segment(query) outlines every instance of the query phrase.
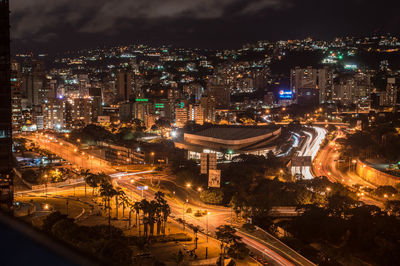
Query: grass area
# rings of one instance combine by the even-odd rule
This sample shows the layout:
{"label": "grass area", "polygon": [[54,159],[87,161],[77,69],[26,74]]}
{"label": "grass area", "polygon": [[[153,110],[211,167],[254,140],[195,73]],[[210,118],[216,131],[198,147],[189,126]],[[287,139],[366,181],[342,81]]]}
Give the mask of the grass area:
{"label": "grass area", "polygon": [[[41,228],[43,221],[47,215],[56,210],[64,214],[67,214],[67,198],[55,198],[50,195],[48,197],[42,196],[19,196],[14,199],[22,202],[30,202],[36,206],[37,212],[32,216],[26,217],[22,217],[24,221],[32,223],[32,225],[36,227]],[[69,198],[68,203],[68,217],[75,218],[81,215],[87,217],[90,213],[92,208],[89,204],[75,200]]]}

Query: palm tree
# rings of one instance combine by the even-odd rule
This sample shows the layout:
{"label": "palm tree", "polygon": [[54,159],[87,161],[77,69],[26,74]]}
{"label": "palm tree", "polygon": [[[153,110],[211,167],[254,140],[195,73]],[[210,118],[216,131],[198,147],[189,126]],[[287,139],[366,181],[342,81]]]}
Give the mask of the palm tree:
{"label": "palm tree", "polygon": [[92,195],[94,195],[94,189],[98,187],[101,183],[106,182],[110,183],[111,182],[111,178],[107,175],[103,173],[96,174],[90,173],[89,173],[87,177],[85,179],[86,183],[93,189],[92,191]]}
{"label": "palm tree", "polygon": [[100,186],[100,194],[103,198],[107,204],[108,212],[108,220],[109,228],[111,225],[111,207],[110,202],[111,198],[115,196],[117,193],[117,191],[116,191],[111,183],[106,181],[103,181]]}
{"label": "palm tree", "polygon": [[165,235],[165,229],[168,217],[171,213],[171,211],[169,205],[168,206],[167,202],[164,197],[165,195],[163,192],[159,191],[155,194],[155,198],[158,204],[158,211],[157,230],[158,235],[161,228],[162,226],[163,235]]}
{"label": "palm tree", "polygon": [[[143,199],[140,203],[140,209],[141,209],[143,214],[142,216],[144,236],[147,237],[148,227],[147,227],[149,223],[148,218],[146,215],[149,213],[150,205],[150,203],[145,199]],[[140,230],[140,217],[139,219],[139,232]]]}
{"label": "palm tree", "polygon": [[168,218],[171,213],[170,205],[166,204],[162,206],[163,220],[163,234],[165,237],[165,232],[167,221]]}
{"label": "palm tree", "polygon": [[122,218],[124,218],[124,216],[125,208],[129,206],[130,205],[130,201],[128,197],[126,195],[124,191],[120,196],[122,208],[123,208],[122,211]]}
{"label": "palm tree", "polygon": [[162,224],[164,219],[163,220],[164,215],[162,214],[163,208],[163,207],[166,203],[166,202],[164,198],[164,193],[160,191],[159,191],[155,194],[155,198],[157,205],[156,212],[157,230],[157,235],[159,235],[161,231]]}
{"label": "palm tree", "polygon": [[148,215],[148,223],[150,231],[150,235],[153,236],[154,232],[154,225],[156,221],[156,215],[158,211],[159,207],[159,205],[156,200],[152,200],[151,202],[150,200]]}
{"label": "palm tree", "polygon": [[[133,209],[135,210],[136,216],[136,227],[138,224],[138,216],[141,209],[141,205],[140,202],[136,201],[133,205]],[[139,227],[139,233],[140,231],[140,225]]]}
{"label": "palm tree", "polygon": [[118,186],[115,190],[116,194],[115,192],[116,208],[116,218],[118,221],[118,204],[119,206],[118,201],[119,197],[123,197],[125,194],[125,192],[119,187]]}
{"label": "palm tree", "polygon": [[86,196],[86,186],[88,182],[87,181],[87,180],[91,174],[89,170],[87,169],[85,170],[81,170],[81,174],[79,175],[83,176],[85,183],[84,181],[85,185],[85,198]]}

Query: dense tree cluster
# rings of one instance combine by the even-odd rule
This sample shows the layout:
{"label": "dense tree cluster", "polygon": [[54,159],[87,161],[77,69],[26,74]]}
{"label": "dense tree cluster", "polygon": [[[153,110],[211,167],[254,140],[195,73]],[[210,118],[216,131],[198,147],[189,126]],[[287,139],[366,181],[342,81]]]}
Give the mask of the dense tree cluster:
{"label": "dense tree cluster", "polygon": [[385,159],[390,162],[396,162],[400,160],[400,153],[398,152],[400,149],[400,136],[392,126],[384,125],[380,125],[375,127],[370,127],[361,131],[359,131],[353,134],[349,134],[346,139],[343,140],[343,147],[342,151],[343,155],[351,157],[359,157],[363,159],[374,158],[380,157]]}
{"label": "dense tree cluster", "polygon": [[44,231],[69,244],[90,255],[97,260],[99,260],[108,265],[132,265],[132,251],[128,246],[128,241],[120,229],[112,226],[110,227],[102,225],[92,226],[79,226],[71,219],[59,212],[54,212],[46,217],[43,222],[43,231]]}
{"label": "dense tree cluster", "polygon": [[84,143],[91,145],[95,145],[99,141],[108,141],[119,142],[134,141],[138,138],[142,136],[144,131],[143,122],[136,120],[129,124],[123,124],[117,127],[110,126],[106,128],[98,125],[91,124],[83,128],[74,130],[70,134],[70,139],[77,142]]}
{"label": "dense tree cluster", "polygon": [[[131,214],[136,213],[136,221],[135,225],[139,227],[139,234],[141,234],[141,228],[143,228],[144,237],[153,236],[154,232],[154,226],[157,225],[157,235],[160,235],[161,231],[165,236],[165,227],[169,216],[171,212],[170,208],[165,199],[164,193],[159,191],[155,195],[155,199],[150,201],[144,199],[140,201],[133,202],[120,187],[114,187],[109,176],[102,173],[98,174],[84,173],[86,184],[93,188],[93,194],[95,188],[99,188],[99,195],[103,198],[104,206],[104,211],[108,211],[108,218],[109,226],[111,223],[111,200],[115,198],[116,219],[118,219],[118,208],[122,205],[122,217],[125,217],[125,209],[129,209],[129,223],[131,223]],[[138,219],[141,215],[142,219]]]}
{"label": "dense tree cluster", "polygon": [[230,257],[238,259],[243,259],[248,255],[249,251],[245,244],[241,241],[241,237],[237,235],[236,234],[236,230],[232,227],[228,225],[222,225],[216,228],[216,230],[215,235],[216,233],[216,238],[221,241],[221,255],[223,255],[227,253]]}
{"label": "dense tree cluster", "polygon": [[[348,264],[356,258],[375,265],[396,265],[400,257],[400,247],[399,243],[400,235],[398,228],[400,228],[400,222],[397,217],[381,210],[377,207],[358,203],[350,198],[335,194],[328,198],[328,203],[324,206],[310,205],[306,207],[303,215],[292,220],[281,224],[291,235],[304,244],[308,245],[313,243],[323,247],[324,252],[317,252],[304,254],[314,261],[322,263],[341,264]],[[328,252],[331,250],[335,250],[335,252]]]}

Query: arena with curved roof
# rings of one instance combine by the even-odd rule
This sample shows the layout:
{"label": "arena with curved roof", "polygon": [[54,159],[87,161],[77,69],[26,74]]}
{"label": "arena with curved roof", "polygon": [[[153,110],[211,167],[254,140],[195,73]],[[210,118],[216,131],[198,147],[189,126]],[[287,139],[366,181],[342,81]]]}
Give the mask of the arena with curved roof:
{"label": "arena with curved roof", "polygon": [[281,127],[272,126],[216,126],[194,133],[184,133],[183,140],[179,140],[175,141],[175,147],[188,150],[188,157],[194,159],[199,159],[202,152],[216,152],[218,157],[222,157],[224,154],[228,156],[228,159],[239,154],[247,154],[266,155],[271,150],[275,149],[274,141],[281,135]]}

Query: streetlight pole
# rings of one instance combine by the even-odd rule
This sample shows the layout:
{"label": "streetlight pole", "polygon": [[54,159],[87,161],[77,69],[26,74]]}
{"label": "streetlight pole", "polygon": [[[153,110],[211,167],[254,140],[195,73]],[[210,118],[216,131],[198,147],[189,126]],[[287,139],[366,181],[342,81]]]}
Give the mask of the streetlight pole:
{"label": "streetlight pole", "polygon": [[201,198],[200,199],[201,195],[202,189],[201,187],[198,187],[197,191],[199,192],[199,197],[200,209],[202,209],[202,205]]}
{"label": "streetlight pole", "polygon": [[188,202],[188,199],[185,200],[187,201],[183,203],[182,213],[183,215],[182,223],[183,225],[183,229],[185,232],[185,220],[184,216],[185,212],[185,204],[189,203]]}
{"label": "streetlight pole", "polygon": [[[133,189],[130,190],[131,194],[131,200],[133,200]],[[134,179],[131,179],[130,182],[132,185],[134,183]]]}
{"label": "streetlight pole", "polygon": [[84,166],[84,159],[83,161],[84,157],[82,157],[86,154],[83,152],[80,154],[82,155],[81,160],[81,167],[84,168],[83,164]]}
{"label": "streetlight pole", "polygon": [[208,233],[209,235],[208,228],[208,218],[210,214],[210,212],[207,212],[206,223],[206,241],[208,244]]}
{"label": "streetlight pole", "polygon": [[47,200],[47,189],[48,175],[46,174],[44,175],[45,179],[45,196]]}

